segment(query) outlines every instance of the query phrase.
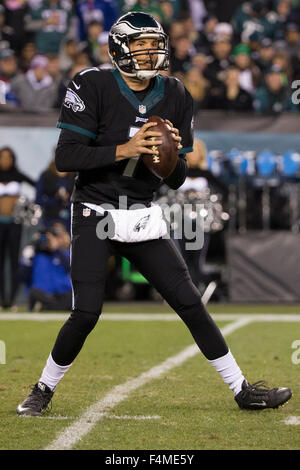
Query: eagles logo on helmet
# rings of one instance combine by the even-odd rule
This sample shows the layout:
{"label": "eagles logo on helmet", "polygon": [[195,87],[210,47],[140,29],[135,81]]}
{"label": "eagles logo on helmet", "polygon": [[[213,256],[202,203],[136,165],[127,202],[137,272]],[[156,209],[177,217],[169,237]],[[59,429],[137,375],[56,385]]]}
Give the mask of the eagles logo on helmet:
{"label": "eagles logo on helmet", "polygon": [[[128,77],[135,77],[141,80],[148,80],[155,76],[159,70],[167,70],[169,65],[169,50],[168,37],[164,32],[162,27],[150,14],[139,12],[131,12],[122,16],[112,27],[109,34],[109,54],[113,63],[118,70]],[[157,48],[139,50],[138,52],[131,52],[130,47],[130,41],[136,39],[142,38],[152,38],[157,39]],[[149,54],[149,59],[151,63],[151,69],[142,69],[138,63],[137,56]]]}

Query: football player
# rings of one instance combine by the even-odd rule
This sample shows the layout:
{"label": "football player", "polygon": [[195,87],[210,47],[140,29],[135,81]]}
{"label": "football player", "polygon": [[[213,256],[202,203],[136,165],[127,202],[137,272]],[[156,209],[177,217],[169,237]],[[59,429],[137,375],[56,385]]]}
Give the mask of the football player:
{"label": "football player", "polygon": [[[192,282],[186,264],[170,238],[164,236],[163,219],[151,202],[158,187],[164,183],[174,190],[181,186],[186,176],[185,153],[192,151],[193,141],[191,125],[193,113],[192,98],[179,80],[159,73],[168,69],[169,56],[168,39],[161,26],[151,15],[138,12],[131,12],[121,17],[112,27],[109,36],[109,51],[114,68],[105,70],[95,67],[82,70],[70,81],[57,125],[61,130],[56,152],[56,164],[59,171],[78,172],[73,194],[71,273],[73,292],[72,313],[59,332],[40,378],[26,399],[16,408],[19,415],[40,416],[47,407],[59,382],[71,366],[101,314],[106,276],[107,260],[113,254],[119,254],[132,262],[183,320],[203,354],[233,391],[236,401],[241,408],[255,409],[274,408],[286,402],[293,395],[288,388],[266,388],[262,383],[248,384],[221,333],[202,303],[200,294]],[[155,123],[146,122],[151,115],[160,116],[168,122],[178,147],[179,157],[174,171],[163,181],[152,173],[143,162],[142,155],[158,153],[152,146],[161,144],[160,133],[151,129]],[[97,230],[104,220],[112,222],[114,229],[104,236],[104,230]],[[143,209],[133,208],[138,203]]]}

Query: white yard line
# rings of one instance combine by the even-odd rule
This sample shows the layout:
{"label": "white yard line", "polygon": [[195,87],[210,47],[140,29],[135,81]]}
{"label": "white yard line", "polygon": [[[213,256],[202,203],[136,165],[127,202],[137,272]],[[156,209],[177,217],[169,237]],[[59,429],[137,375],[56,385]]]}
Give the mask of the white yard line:
{"label": "white yard line", "polygon": [[[70,449],[76,445],[82,438],[90,432],[97,422],[106,417],[110,410],[129,397],[130,393],[150,382],[161,377],[165,373],[182,364],[187,360],[197,355],[200,351],[196,344],[192,344],[174,356],[170,357],[161,363],[133,379],[129,379],[124,383],[116,386],[100,400],[91,406],[73,423],[58,435],[58,437],[47,446],[44,450],[65,450]],[[252,319],[248,317],[238,319],[222,328],[222,333],[225,337],[240,328],[250,323]]]}
{"label": "white yard line", "polygon": [[[144,415],[146,416],[140,415],[136,416],[126,415],[110,415],[107,413],[103,418],[109,419],[124,420],[147,421],[161,419],[161,417],[157,415]],[[51,416],[45,415],[41,416],[38,416],[33,418],[34,420],[38,419],[45,420],[73,420],[77,418],[74,416],[69,416],[53,415]],[[24,419],[28,419],[32,418],[32,417],[24,415],[24,416],[20,417]]]}
{"label": "white yard line", "polygon": [[141,416],[120,415],[109,415],[105,418],[111,419],[122,420],[138,420],[136,421],[143,420],[156,420],[161,418],[160,416],[156,415],[145,416],[139,415]]}
{"label": "white yard line", "polygon": [[292,416],[288,417],[288,418],[284,420],[284,423],[287,425],[300,425],[300,417],[298,416]]}
{"label": "white yard line", "polygon": [[[259,313],[250,313],[214,314],[210,315],[216,320],[225,321],[233,321],[239,319],[251,319],[251,321],[270,322],[300,322],[300,314],[267,314],[257,312]],[[125,313],[118,312],[116,313],[103,313],[100,318],[100,321],[176,321],[183,322],[176,313]],[[60,313],[0,313],[0,321],[35,321],[39,322],[48,321],[65,321],[69,316],[68,314]]]}

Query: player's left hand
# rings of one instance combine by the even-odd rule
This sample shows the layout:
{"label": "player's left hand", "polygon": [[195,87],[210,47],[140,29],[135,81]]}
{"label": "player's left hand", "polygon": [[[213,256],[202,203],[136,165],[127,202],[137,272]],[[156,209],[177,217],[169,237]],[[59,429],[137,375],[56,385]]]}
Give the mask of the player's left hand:
{"label": "player's left hand", "polygon": [[172,134],[173,138],[177,144],[177,149],[179,150],[183,148],[181,143],[182,139],[180,135],[179,134],[179,130],[173,126],[173,124],[167,119],[165,119],[165,121],[169,126],[171,128],[170,130]]}

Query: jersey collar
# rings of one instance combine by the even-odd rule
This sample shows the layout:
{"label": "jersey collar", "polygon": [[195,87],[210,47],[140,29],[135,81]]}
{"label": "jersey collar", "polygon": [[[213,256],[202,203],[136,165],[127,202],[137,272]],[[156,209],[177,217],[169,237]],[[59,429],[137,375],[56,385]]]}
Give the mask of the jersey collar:
{"label": "jersey collar", "polygon": [[154,86],[144,99],[143,101],[140,101],[134,93],[129,87],[122,77],[120,73],[117,69],[111,71],[116,80],[119,87],[121,93],[129,102],[141,116],[145,115],[149,111],[159,102],[163,99],[164,95],[164,90],[165,84],[163,79],[160,75],[156,75],[155,80]]}

